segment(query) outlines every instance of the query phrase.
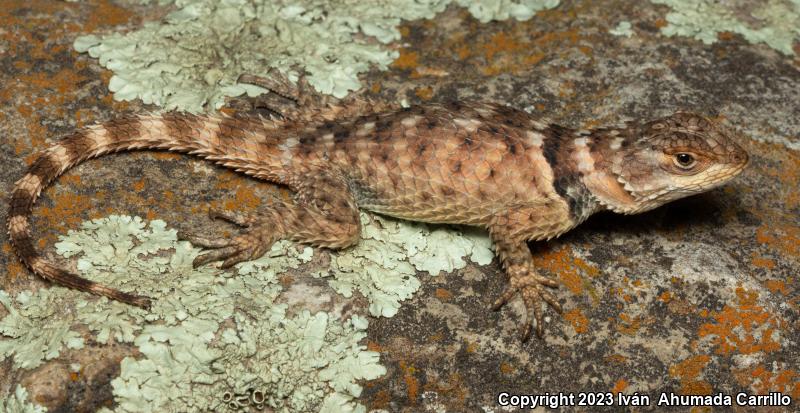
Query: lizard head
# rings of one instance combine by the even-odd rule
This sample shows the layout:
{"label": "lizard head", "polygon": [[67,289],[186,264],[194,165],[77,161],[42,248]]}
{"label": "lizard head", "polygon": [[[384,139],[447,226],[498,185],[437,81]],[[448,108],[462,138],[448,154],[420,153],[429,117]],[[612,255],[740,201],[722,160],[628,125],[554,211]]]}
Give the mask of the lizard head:
{"label": "lizard head", "polygon": [[610,153],[611,164],[609,169],[629,198],[623,203],[609,206],[622,213],[634,213],[653,209],[670,201],[706,191],[724,183],[740,173],[747,164],[749,158],[747,152],[733,140],[734,134],[715,121],[692,113],[679,112],[673,115],[642,124],[629,126],[626,131],[624,141],[618,144],[620,150]]}

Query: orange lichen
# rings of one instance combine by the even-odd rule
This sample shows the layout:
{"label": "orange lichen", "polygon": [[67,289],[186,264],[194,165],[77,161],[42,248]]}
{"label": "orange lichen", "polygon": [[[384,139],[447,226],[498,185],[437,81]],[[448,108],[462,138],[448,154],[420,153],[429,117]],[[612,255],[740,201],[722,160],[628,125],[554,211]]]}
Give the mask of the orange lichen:
{"label": "orange lichen", "polygon": [[751,264],[757,267],[768,269],[774,269],[777,263],[772,259],[763,257],[758,255],[754,252],[751,257]]}
{"label": "orange lichen", "polygon": [[383,346],[376,342],[368,339],[367,344],[367,348],[369,351],[378,352],[383,352]]}
{"label": "orange lichen", "polygon": [[54,74],[41,72],[37,72],[30,74],[19,75],[19,80],[24,83],[32,86],[40,90],[45,90],[49,89],[54,90],[58,93],[54,98],[59,99],[58,96],[63,96],[70,92],[74,92],[78,84],[86,80],[86,78],[77,74],[71,69],[65,68]]}
{"label": "orange lichen", "polygon": [[388,390],[384,389],[376,392],[372,398],[368,406],[370,411],[382,409],[382,410],[386,410],[389,406],[391,400],[391,396]]}
{"label": "orange lichen", "polygon": [[535,53],[524,58],[523,63],[528,66],[533,66],[537,64],[546,57],[546,54],[542,53]]}
{"label": "orange lichen", "polygon": [[756,236],[756,240],[760,243],[765,244],[787,255],[795,257],[800,256],[800,226],[787,224],[776,226],[768,224],[764,224],[757,229]]}
{"label": "orange lichen", "polygon": [[145,187],[145,183],[144,179],[140,179],[140,180],[135,181],[132,186],[132,187],[135,192],[139,192],[143,191]]}
{"label": "orange lichen", "polygon": [[616,395],[617,394],[623,392],[629,385],[629,383],[625,380],[621,378],[615,383],[615,384],[611,390],[612,393]]}
{"label": "orange lichen", "polygon": [[466,411],[465,404],[467,399],[469,386],[464,381],[461,375],[457,373],[452,373],[444,380],[431,380],[426,382],[424,388],[424,392],[434,392],[444,399],[447,399],[447,404],[455,411]]}
{"label": "orange lichen", "polygon": [[417,52],[406,49],[401,49],[400,54],[396,60],[391,64],[392,67],[403,70],[412,70],[416,69],[419,64],[418,60],[420,55]]}
{"label": "orange lichen", "polygon": [[564,285],[575,295],[581,295],[587,282],[581,277],[581,273],[591,276],[595,276],[599,274],[599,269],[592,266],[580,258],[572,257],[569,253],[568,247],[563,246],[555,249],[546,250],[540,253],[534,255],[534,262],[537,267],[556,274],[561,280]]}
{"label": "orange lichen", "polygon": [[668,291],[664,291],[659,295],[658,300],[663,302],[665,303],[669,303],[672,299],[672,294]]}
{"label": "orange lichen", "polygon": [[705,381],[698,378],[710,360],[710,356],[706,355],[696,355],[670,367],[669,374],[680,381],[681,386],[680,393],[690,395],[704,395],[711,394],[712,390],[711,385]]}
{"label": "orange lichen", "polygon": [[631,336],[635,335],[640,328],[645,324],[641,317],[632,317],[622,312],[619,316],[619,321],[616,325],[616,330],[623,334]]}
{"label": "orange lichen", "polygon": [[502,52],[512,52],[522,48],[523,44],[514,37],[508,35],[508,33],[500,32],[492,35],[489,43],[484,46],[484,55],[487,60],[490,60],[494,58],[495,54]]}
{"label": "orange lichen", "polygon": [[738,299],[738,306],[727,305],[720,311],[711,313],[714,322],[701,324],[698,334],[701,338],[709,336],[716,347],[716,353],[728,355],[735,352],[741,354],[749,354],[757,352],[773,352],[780,349],[780,344],[773,339],[773,335],[777,321],[763,307],[756,304],[757,292],[749,292],[740,287],[736,291]]}
{"label": "orange lichen", "polygon": [[59,177],[58,180],[59,184],[63,186],[71,186],[80,185],[82,182],[80,175],[73,173],[68,173]]}
{"label": "orange lichen", "polygon": [[448,290],[441,288],[437,288],[435,292],[435,296],[442,301],[447,301],[451,299],[452,297],[452,292],[451,294]]}
{"label": "orange lichen", "polygon": [[[550,10],[538,13],[537,18],[507,26],[498,25],[496,30],[478,30],[467,28],[447,34],[443,43],[425,45],[432,55],[449,59],[456,59],[464,62],[467,67],[472,66],[476,72],[485,76],[494,76],[505,73],[515,74],[528,70],[549,56],[562,56],[577,52],[591,56],[593,49],[591,45],[586,43],[588,36],[583,35],[581,29],[571,29],[554,32],[541,32],[541,21],[553,15],[563,16],[576,14],[580,6],[575,6],[566,12],[562,10],[554,12]],[[474,20],[467,18],[463,27],[471,24]],[[560,70],[554,67],[553,71]]]}
{"label": "orange lichen", "polygon": [[468,45],[460,45],[456,50],[457,55],[460,60],[463,60],[468,58],[472,54]]}
{"label": "orange lichen", "polygon": [[[483,75],[492,76],[502,73],[515,73],[533,64],[528,61],[531,56],[525,56],[520,60],[525,64],[521,65],[519,63],[521,56],[517,52],[526,50],[530,45],[522,42],[518,40],[520,36],[514,35],[510,35],[504,32],[500,32],[492,35],[489,41],[483,45],[483,54],[488,66],[482,69]],[[543,54],[540,55],[535,54],[532,56],[539,56],[532,59],[534,63],[544,58]]]}
{"label": "orange lichen", "polygon": [[755,386],[759,393],[767,393],[772,390],[783,392],[788,392],[796,400],[800,395],[800,374],[793,370],[785,370],[774,373],[767,370],[760,365],[751,372],[751,377],[758,379],[759,383]]}
{"label": "orange lichen", "polygon": [[753,367],[740,370],[734,370],[733,375],[741,386],[751,387],[759,394],[766,394],[770,392],[780,392],[788,395],[794,399],[800,398],[800,374],[794,370],[790,369],[786,370],[770,371],[762,365],[758,365]]}
{"label": "orange lichen", "polygon": [[3,252],[9,259],[7,263],[6,268],[7,275],[6,280],[13,280],[20,276],[24,275],[26,272],[24,265],[18,260],[16,258],[13,253],[13,250],[9,242],[5,242],[2,247]]}
{"label": "orange lichen", "polygon": [[[37,217],[46,221],[42,226],[55,233],[62,233],[70,229],[77,229],[81,222],[87,218],[83,214],[84,211],[93,211],[89,216],[90,219],[97,218],[102,214],[98,211],[92,209],[92,198],[88,196],[67,192],[56,191],[56,193],[46,195],[52,200],[52,206],[41,206],[37,212]],[[42,240],[47,239],[44,236]]]}
{"label": "orange lichen", "polygon": [[515,372],[515,368],[513,364],[506,362],[501,362],[499,368],[500,372],[504,374],[509,375],[513,374]]}
{"label": "orange lichen", "polygon": [[94,32],[98,27],[120,25],[128,23],[135,14],[124,8],[116,5],[110,1],[106,0],[102,0],[93,4],[95,7],[87,16],[86,20],[80,29],[84,32]]}
{"label": "orange lichen", "polygon": [[583,313],[580,309],[577,308],[566,312],[565,311],[564,318],[570,322],[572,326],[576,333],[581,334],[587,333],[588,331],[589,320]]}
{"label": "orange lichen", "polygon": [[403,374],[403,379],[406,385],[407,396],[411,404],[416,404],[417,398],[419,394],[419,380],[415,377],[416,369],[412,366],[407,365],[405,361],[400,361],[399,366]]}
{"label": "orange lichen", "polygon": [[[782,184],[782,190],[776,193],[786,210],[800,206],[800,185],[796,185],[800,180],[800,154],[794,151],[776,150],[776,144],[769,144],[754,142],[749,142],[752,147],[747,149],[760,154],[765,154],[777,162],[767,165],[777,165],[775,166],[766,166],[754,165],[753,168],[759,168],[758,172],[773,178]],[[772,221],[773,226],[782,226],[788,223],[796,227],[796,221],[789,219],[779,219],[782,218],[787,218],[784,214],[780,213],[777,219],[765,219],[765,221]],[[752,211],[762,217],[769,218],[763,209]],[[769,131],[769,133],[777,133],[774,131]]]}
{"label": "orange lichen", "polygon": [[781,280],[765,280],[765,285],[771,292],[775,293],[779,293],[784,295],[788,295],[789,291],[787,284]]}
{"label": "orange lichen", "polygon": [[628,358],[622,355],[618,354],[613,354],[608,356],[607,356],[603,359],[607,362],[612,363],[621,364],[625,363],[628,359]]}
{"label": "orange lichen", "polygon": [[429,100],[432,98],[433,94],[433,89],[430,87],[420,87],[415,90],[415,92],[416,96],[423,100]]}
{"label": "orange lichen", "polygon": [[[108,1],[102,1],[92,6],[72,3],[33,0],[24,2],[6,2],[0,9],[0,27],[14,27],[14,30],[0,32],[0,39],[10,48],[4,52],[10,55],[25,56],[25,60],[18,60],[13,63],[20,71],[14,82],[7,82],[0,94],[0,101],[12,109],[9,113],[18,113],[24,123],[24,129],[9,139],[16,153],[23,156],[48,146],[47,138],[51,138],[43,120],[68,116],[65,111],[67,103],[80,99],[94,104],[98,100],[92,95],[79,96],[78,92],[87,79],[78,72],[85,67],[85,63],[76,61],[54,73],[47,70],[41,62],[48,62],[69,52],[72,48],[71,41],[53,41],[53,39],[73,39],[76,33],[92,32],[99,26],[116,25],[128,22],[133,14]],[[86,11],[83,23],[64,24],[61,20],[51,18],[65,10],[82,8]],[[49,33],[44,38],[33,33]],[[26,99],[15,99],[23,95]]]}

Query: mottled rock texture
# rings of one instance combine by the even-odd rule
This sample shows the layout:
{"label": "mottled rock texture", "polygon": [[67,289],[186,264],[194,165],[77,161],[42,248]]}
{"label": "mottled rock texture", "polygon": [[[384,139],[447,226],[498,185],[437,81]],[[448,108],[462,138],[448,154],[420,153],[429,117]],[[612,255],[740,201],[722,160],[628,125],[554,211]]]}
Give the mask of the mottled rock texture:
{"label": "mottled rock texture", "polygon": [[[494,400],[499,391],[527,394],[580,391],[701,394],[780,391],[800,401],[799,287],[800,261],[800,59],[723,31],[712,45],[686,38],[661,35],[669,7],[634,1],[564,1],[557,9],[537,13],[531,20],[480,23],[461,8],[451,7],[433,19],[404,23],[401,53],[388,72],[373,71],[363,78],[369,95],[412,102],[480,97],[539,112],[566,126],[586,127],[636,118],[651,118],[686,109],[721,119],[742,132],[741,143],[751,154],[751,164],[734,183],[633,218],[602,213],[556,241],[531,245],[538,267],[564,284],[558,292],[566,311],[563,318],[551,314],[545,339],[519,343],[515,331],[523,306],[518,300],[496,314],[487,310],[505,284],[497,261],[433,277],[421,274],[422,288],[393,318],[371,318],[367,341],[389,373],[367,384],[361,401],[369,408],[391,411],[499,411]],[[6,0],[0,9],[0,186],[6,194],[34,153],[78,126],[149,108],[141,104],[113,102],[106,85],[111,73],[71,48],[74,37],[101,29],[125,30],[159,15],[157,10],[102,1],[81,3]],[[267,195],[281,190],[183,156],[139,153],[106,156],[73,169],[45,192],[34,213],[34,227],[44,254],[52,254],[55,238],[85,220],[117,213],[162,219],[177,226],[208,227],[205,210],[212,207],[253,211]],[[0,364],[0,393],[12,393],[18,382],[27,387],[32,400],[55,411],[90,410],[113,403],[109,383],[116,375],[115,361],[136,352],[125,344],[95,352],[91,341],[81,350],[64,350],[61,356],[32,371],[12,370],[9,359]],[[0,286],[11,293],[46,286],[18,264],[3,233],[0,260]],[[628,38],[608,33],[622,21],[630,21],[634,34]],[[97,357],[96,366],[76,374],[67,367],[74,362],[91,365],[86,356]]]}

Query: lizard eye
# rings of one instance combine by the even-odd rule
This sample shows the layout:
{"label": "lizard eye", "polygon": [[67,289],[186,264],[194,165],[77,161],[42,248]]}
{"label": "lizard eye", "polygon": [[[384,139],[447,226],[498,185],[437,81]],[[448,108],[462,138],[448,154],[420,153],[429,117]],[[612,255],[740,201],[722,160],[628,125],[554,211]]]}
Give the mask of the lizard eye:
{"label": "lizard eye", "polygon": [[683,169],[690,169],[695,166],[697,162],[695,158],[692,154],[686,153],[678,153],[674,155],[674,163],[679,167]]}

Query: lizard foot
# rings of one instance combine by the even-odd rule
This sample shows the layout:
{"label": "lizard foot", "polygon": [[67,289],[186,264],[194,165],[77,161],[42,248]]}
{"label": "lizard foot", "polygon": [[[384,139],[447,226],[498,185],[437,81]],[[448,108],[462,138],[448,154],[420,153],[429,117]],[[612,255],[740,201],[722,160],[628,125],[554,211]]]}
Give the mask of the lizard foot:
{"label": "lizard foot", "polygon": [[543,317],[543,310],[541,304],[542,300],[546,302],[558,313],[562,313],[562,309],[556,297],[550,292],[543,288],[545,286],[554,288],[558,287],[558,283],[554,280],[539,275],[534,272],[526,272],[523,274],[512,274],[508,285],[503,293],[492,305],[492,310],[497,311],[518,293],[522,296],[528,314],[527,318],[523,320],[520,330],[521,338],[524,343],[529,339],[531,331],[531,324],[532,318],[536,320],[536,333],[539,338],[543,337],[544,330]]}
{"label": "lizard foot", "polygon": [[275,240],[275,236],[268,225],[251,216],[225,211],[210,211],[209,216],[213,219],[221,219],[232,223],[242,228],[239,235],[229,238],[224,237],[212,238],[191,234],[180,230],[178,234],[179,239],[188,241],[194,245],[209,250],[197,256],[192,263],[195,268],[213,261],[222,260],[221,268],[228,268],[241,262],[259,258],[270,248]]}

